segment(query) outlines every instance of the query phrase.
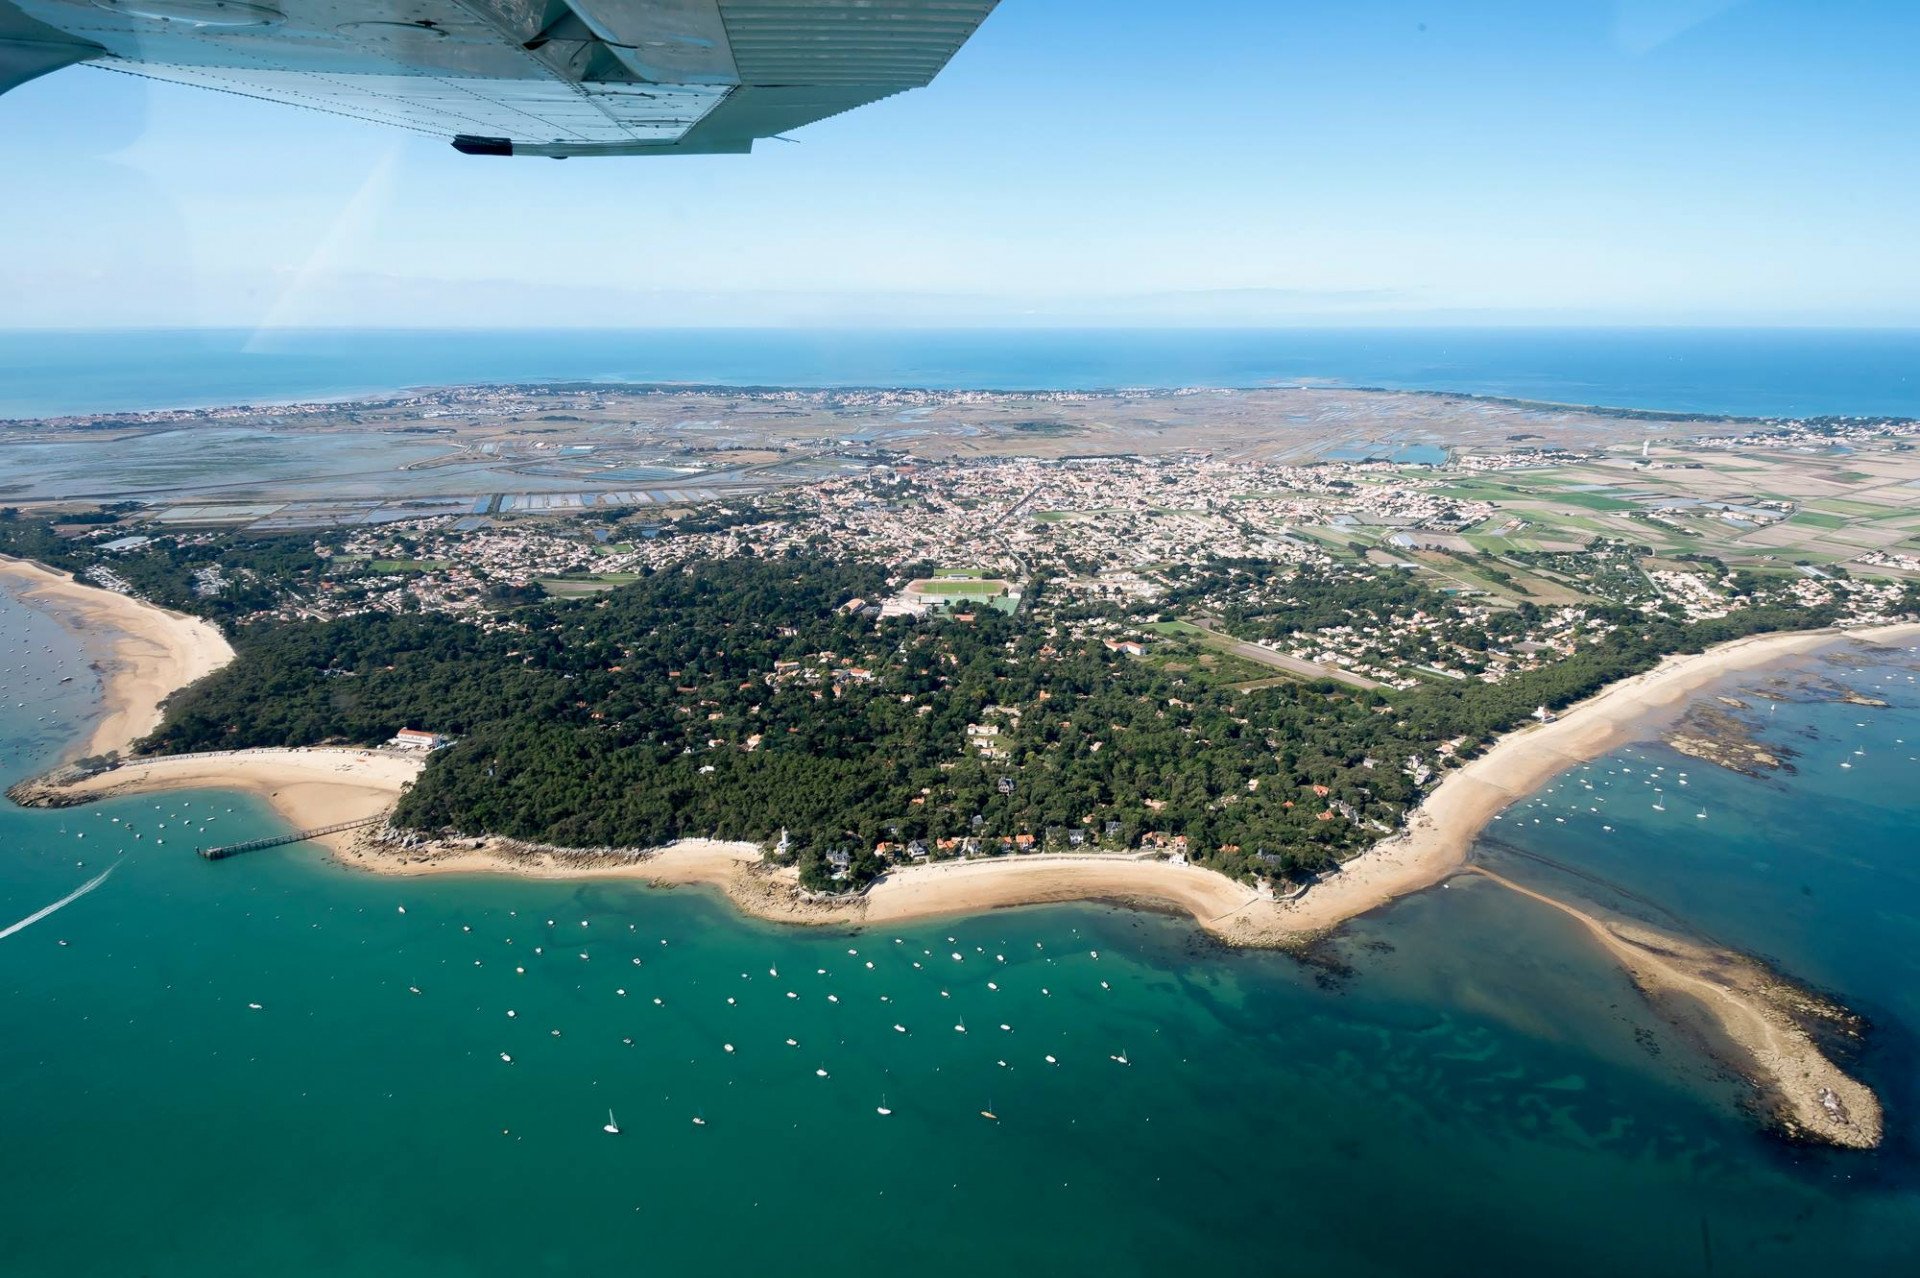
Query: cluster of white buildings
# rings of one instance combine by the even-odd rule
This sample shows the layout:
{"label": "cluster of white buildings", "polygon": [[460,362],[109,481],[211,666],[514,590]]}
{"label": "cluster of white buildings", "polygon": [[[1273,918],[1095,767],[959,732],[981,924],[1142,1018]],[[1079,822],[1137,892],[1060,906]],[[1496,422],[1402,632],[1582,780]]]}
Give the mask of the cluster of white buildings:
{"label": "cluster of white buildings", "polygon": [[1588,455],[1557,448],[1523,448],[1497,452],[1459,452],[1453,457],[1450,464],[1457,469],[1476,472],[1496,472],[1564,465],[1588,460]]}
{"label": "cluster of white buildings", "polygon": [[[1776,584],[1761,602],[1788,603],[1804,607],[1836,607],[1841,624],[1870,625],[1899,620],[1904,612],[1905,589],[1903,583],[1831,575],[1814,570],[1803,570],[1803,575]],[[1735,592],[1731,577],[1708,571],[1652,570],[1647,574],[1659,590],[1661,602],[1676,606],[1684,619],[1690,621],[1722,617],[1751,605],[1755,600]]]}
{"label": "cluster of white buildings", "polygon": [[1920,555],[1882,549],[1869,551],[1857,556],[1857,562],[1867,566],[1886,568],[1902,572],[1920,574]]}
{"label": "cluster of white buildings", "polygon": [[1494,513],[1491,503],[1459,500],[1439,491],[1439,481],[1406,479],[1402,469],[1377,463],[1340,463],[1312,466],[1220,461],[1196,455],[1148,460],[1129,457],[1044,459],[1016,458],[964,463],[913,463],[888,468],[884,480],[870,477],[834,481],[806,490],[796,498],[802,512],[768,548],[808,541],[823,525],[831,528],[833,543],[868,558],[894,564],[934,562],[1019,574],[1043,569],[1136,596],[1151,593],[1152,568],[1214,556],[1305,563],[1325,557],[1295,527],[1339,523],[1449,529],[1472,526]]}
{"label": "cluster of white buildings", "polygon": [[[315,550],[357,570],[327,575],[316,594],[284,604],[282,617],[327,617],[355,611],[424,609],[486,619],[496,607],[495,591],[557,579],[606,584],[687,561],[807,550],[891,565],[904,587],[914,566],[961,568],[1022,586],[1044,573],[1050,598],[1123,603],[1139,618],[1182,579],[1182,568],[1219,556],[1371,574],[1372,568],[1337,568],[1322,543],[1347,527],[1447,533],[1481,524],[1498,513],[1493,503],[1452,496],[1445,472],[1423,477],[1386,462],[1333,462],[1305,466],[1221,459],[1195,452],[1162,458],[1118,456],[894,462],[755,500],[701,505],[688,522],[694,527],[507,517],[478,528],[448,516],[355,529],[334,550],[323,544]],[[1273,645],[1277,652],[1405,688],[1433,675],[1494,681],[1570,652],[1597,624],[1579,607],[1542,608],[1520,638],[1472,642],[1496,616],[1489,602],[1462,595],[1444,610],[1389,616],[1354,615],[1349,622],[1287,637]],[[1622,601],[1692,620],[1720,616],[1746,603],[1717,572],[1657,569],[1646,572],[1647,594]],[[1782,586],[1799,603],[1838,603],[1849,620],[1868,621],[1898,609],[1899,585],[1810,575]],[[840,392],[876,405],[952,403],[955,392]],[[1068,625],[1074,637],[1130,641],[1149,636],[1109,619]],[[1519,450],[1453,462],[1472,470],[1538,463],[1546,454]],[[1861,561],[1920,572],[1917,557],[1876,550]],[[1285,606],[1286,574],[1265,585],[1273,599],[1240,601]],[[500,407],[525,408],[529,393],[502,389]],[[111,569],[95,566],[92,579],[126,590]],[[368,573],[365,565],[404,560],[392,572]],[[1640,581],[1637,564],[1615,568]]]}
{"label": "cluster of white buildings", "polygon": [[1797,449],[1824,448],[1836,442],[1896,438],[1913,435],[1916,428],[1911,421],[1853,417],[1837,417],[1810,421],[1770,422],[1758,429],[1736,434],[1700,437],[1689,442],[1695,446],[1705,448],[1748,448]]}
{"label": "cluster of white buildings", "polygon": [[1729,594],[1717,578],[1702,572],[1654,569],[1646,574],[1657,590],[1662,601],[1677,608],[1686,620],[1691,621],[1723,616],[1735,606]]}

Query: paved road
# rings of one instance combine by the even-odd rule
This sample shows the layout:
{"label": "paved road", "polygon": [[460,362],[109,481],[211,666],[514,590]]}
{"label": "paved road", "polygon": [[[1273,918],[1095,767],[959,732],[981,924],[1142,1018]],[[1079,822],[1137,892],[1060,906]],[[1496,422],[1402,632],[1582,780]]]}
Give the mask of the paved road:
{"label": "paved road", "polygon": [[1192,624],[1208,633],[1216,647],[1242,658],[1307,679],[1327,678],[1358,688],[1372,690],[1383,686],[1378,682],[1338,668],[1285,655],[1263,646],[1235,639],[1217,632],[1214,618],[1194,619]]}

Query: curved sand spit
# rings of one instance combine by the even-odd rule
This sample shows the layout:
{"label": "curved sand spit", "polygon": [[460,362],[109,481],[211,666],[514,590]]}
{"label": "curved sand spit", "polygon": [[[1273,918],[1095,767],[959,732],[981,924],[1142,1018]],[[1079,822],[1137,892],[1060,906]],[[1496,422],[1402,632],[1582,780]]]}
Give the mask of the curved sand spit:
{"label": "curved sand spit", "polygon": [[1642,991],[1657,1003],[1678,994],[1702,1009],[1748,1077],[1760,1080],[1774,1100],[1776,1113],[1788,1131],[1847,1147],[1872,1148],[1883,1139],[1883,1114],[1876,1095],[1829,1060],[1797,1022],[1793,1011],[1806,997],[1747,957],[1684,940],[1632,921],[1600,917],[1478,866],[1470,871],[1572,917],[1595,942],[1624,967]]}
{"label": "curved sand spit", "polygon": [[[786,922],[881,924],[1030,904],[1100,899],[1175,908],[1230,945],[1295,947],[1399,896],[1432,886],[1462,870],[1474,839],[1495,814],[1565,769],[1619,745],[1649,712],[1672,706],[1726,674],[1817,649],[1836,640],[1834,631],[1752,636],[1698,654],[1669,657],[1652,670],[1610,686],[1547,724],[1519,728],[1444,778],[1413,815],[1406,830],[1378,844],[1299,900],[1276,903],[1213,871],[1120,855],[1037,856],[916,866],[891,873],[855,901],[813,902],[798,895],[793,871],[765,867],[755,845],[695,839],[648,851],[546,849],[495,838],[408,844],[351,832],[327,840],[339,860],[389,875],[502,872],[549,877],[630,877],[661,885],[701,884],[719,888],[747,914]],[[1795,1131],[1843,1145],[1872,1146],[1880,1140],[1880,1109],[1872,1093],[1829,1062],[1771,992],[1779,986],[1751,961],[1615,921],[1607,922],[1490,873],[1489,878],[1570,915],[1657,1000],[1679,993],[1705,1008],[1731,1044],[1735,1063],[1770,1094],[1782,1119]],[[74,784],[37,783],[22,794],[27,802],[72,802],[105,795],[200,787],[237,788],[262,796],[293,824],[304,828],[383,813],[419,772],[423,761],[379,751],[315,748],[140,759]],[[128,636],[109,672],[109,711],[87,752],[122,748],[152,728],[166,695],[231,659],[231,650],[210,625],[70,581],[32,565],[3,561],[0,570],[24,586],[22,597],[87,627],[116,628]],[[1852,637],[1895,643],[1920,637],[1920,624],[1847,632]]]}
{"label": "curved sand spit", "polygon": [[[91,801],[115,796],[199,789],[237,790],[259,796],[295,828],[306,829],[378,816],[390,810],[404,788],[418,776],[424,761],[416,756],[349,748],[314,747],[291,749],[266,749],[134,758],[113,769],[70,782],[48,778],[18,787],[15,798],[24,803],[44,805]],[[347,846],[355,834],[351,830],[317,840],[337,851]]]}

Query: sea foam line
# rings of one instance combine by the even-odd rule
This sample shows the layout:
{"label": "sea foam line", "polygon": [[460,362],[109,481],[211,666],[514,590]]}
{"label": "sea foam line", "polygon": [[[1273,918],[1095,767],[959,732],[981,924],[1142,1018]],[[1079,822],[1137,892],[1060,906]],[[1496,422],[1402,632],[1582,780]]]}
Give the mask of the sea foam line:
{"label": "sea foam line", "polygon": [[26,928],[63,908],[99,887],[110,875],[118,862],[64,897],[0,931],[0,940]]}

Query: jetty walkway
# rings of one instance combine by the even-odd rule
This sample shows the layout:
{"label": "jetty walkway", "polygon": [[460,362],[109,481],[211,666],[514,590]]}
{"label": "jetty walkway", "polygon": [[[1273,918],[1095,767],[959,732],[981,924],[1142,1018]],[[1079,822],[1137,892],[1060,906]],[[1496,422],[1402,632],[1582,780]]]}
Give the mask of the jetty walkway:
{"label": "jetty walkway", "polygon": [[228,845],[196,848],[201,857],[208,860],[217,860],[246,852],[300,842],[347,830],[369,826],[386,820],[385,814],[372,816],[275,836],[270,836]]}

